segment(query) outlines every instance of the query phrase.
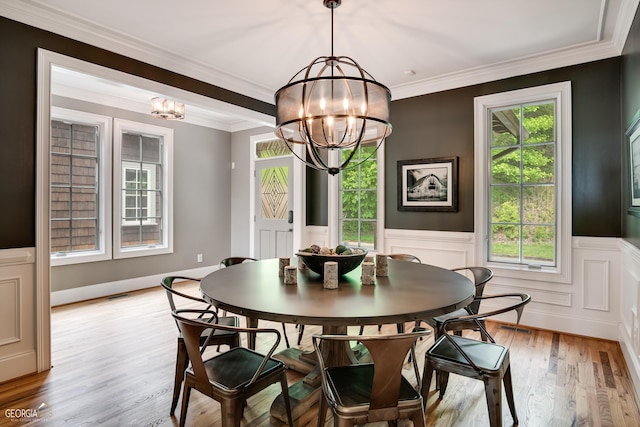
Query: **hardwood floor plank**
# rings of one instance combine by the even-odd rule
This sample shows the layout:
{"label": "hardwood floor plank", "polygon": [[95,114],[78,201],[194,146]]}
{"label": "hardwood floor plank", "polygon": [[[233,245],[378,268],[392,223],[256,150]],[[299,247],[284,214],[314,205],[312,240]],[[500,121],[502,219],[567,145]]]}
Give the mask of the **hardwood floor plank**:
{"label": "hardwood floor plank", "polygon": [[[177,328],[170,314],[164,292],[159,287],[110,298],[104,298],[52,309],[52,352],[53,368],[47,372],[0,384],[0,427],[23,426],[176,426],[179,419],[168,414],[172,394]],[[499,343],[513,336],[510,348],[515,402],[521,426],[640,426],[640,413],[634,391],[618,343],[542,330],[524,328],[515,332],[496,323],[488,323],[489,330]],[[427,399],[427,425],[437,427],[460,426],[469,427],[489,425],[483,383],[451,374],[445,397],[440,401],[433,385]],[[274,385],[250,399],[244,413],[243,427],[281,427],[283,422],[270,418],[269,411],[272,401],[281,391]],[[194,427],[219,425],[220,409],[216,402],[193,391],[186,424]],[[45,424],[39,419],[10,419],[5,416],[5,410],[35,408],[44,403],[50,407],[50,416]],[[417,343],[417,360],[422,374],[425,352],[434,343],[431,335]],[[315,427],[317,423],[317,404],[299,418],[298,425]],[[322,332],[319,326],[306,326],[300,348],[311,350],[311,335]],[[198,295],[197,284],[179,283],[178,290]],[[407,363],[402,370],[412,383],[416,384],[411,363]],[[294,325],[286,325],[287,333],[292,343],[296,343],[297,331]],[[511,425],[511,417],[505,400],[503,411],[504,426]],[[260,325],[282,330],[279,323],[260,321]],[[383,325],[382,333],[395,333],[396,325]],[[288,372],[290,385],[301,377],[298,373]],[[378,334],[375,324],[364,328],[367,334]],[[359,327],[349,327],[349,334],[358,335]],[[401,422],[399,427],[407,427],[411,423]],[[283,339],[278,350],[286,348]],[[330,415],[325,425],[333,424]],[[408,331],[414,323],[406,323]]]}

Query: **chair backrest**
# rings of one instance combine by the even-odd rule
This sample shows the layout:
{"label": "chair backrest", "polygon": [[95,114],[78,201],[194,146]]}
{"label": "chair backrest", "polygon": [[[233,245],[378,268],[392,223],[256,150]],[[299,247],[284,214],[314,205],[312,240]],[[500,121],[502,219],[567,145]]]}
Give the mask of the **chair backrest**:
{"label": "chair backrest", "polygon": [[[502,307],[491,311],[448,319],[443,322],[442,328],[443,334],[472,366],[477,370],[480,370],[455,341],[447,331],[455,329],[456,322],[464,322],[462,323],[474,322],[477,326],[492,343],[496,342],[488,332],[483,321],[488,318],[496,316],[513,311],[516,311],[516,321],[513,330],[515,332],[519,325],[525,305],[531,301],[530,295],[523,293],[506,293],[475,298],[480,300],[499,299],[505,299],[510,298],[509,303]],[[507,347],[511,346],[508,343]]]}
{"label": "chair backrest", "polygon": [[421,263],[421,260],[417,257],[413,255],[409,254],[391,254],[387,256],[389,257],[388,258],[396,260],[407,261],[419,263]]}
{"label": "chair backrest", "polygon": [[357,341],[363,344],[368,349],[374,368],[374,375],[369,408],[369,418],[370,422],[376,421],[376,412],[380,421],[387,420],[384,414],[389,414],[388,408],[397,407],[399,399],[402,375],[402,369],[408,353],[418,338],[426,335],[431,331],[425,330],[416,332],[391,335],[352,336],[344,335],[313,335],[312,341],[318,357],[324,392],[325,396],[332,396],[327,387],[327,381],[326,372],[327,364],[323,353],[320,348],[322,341]]}
{"label": "chair backrest", "polygon": [[257,261],[257,259],[248,257],[229,257],[221,260],[219,266],[221,268],[229,267],[235,265],[240,264],[246,262]]}
{"label": "chair backrest", "polygon": [[[269,328],[250,328],[222,325],[217,323],[218,316],[215,311],[207,310],[185,309],[171,312],[178,325],[183,337],[187,351],[197,383],[205,387],[209,387],[210,382],[204,365],[204,361],[202,355],[206,349],[209,340],[214,334],[216,330],[221,330],[240,333],[273,334],[273,342],[269,350],[264,354],[258,354],[264,358],[248,383],[242,384],[242,387],[247,387],[254,383],[263,371],[278,345],[281,338],[280,334],[277,330]],[[200,343],[201,335],[203,331],[211,329],[208,338],[201,347]]]}
{"label": "chair backrest", "polygon": [[169,303],[172,313],[178,309],[174,296],[177,296],[184,299],[197,302],[204,304],[203,309],[208,310],[213,306],[201,298],[186,294],[178,291],[173,288],[174,282],[183,280],[199,282],[201,279],[192,278],[184,276],[166,276],[161,281],[161,285],[165,290]]}
{"label": "chair backrest", "polygon": [[[482,297],[485,286],[488,281],[492,279],[493,275],[493,271],[491,269],[484,267],[470,266],[472,267],[465,267],[455,268],[451,270],[466,275],[470,273],[473,277],[475,288],[475,297]],[[474,314],[479,312],[480,300],[474,300],[474,301],[468,305],[468,309]]]}

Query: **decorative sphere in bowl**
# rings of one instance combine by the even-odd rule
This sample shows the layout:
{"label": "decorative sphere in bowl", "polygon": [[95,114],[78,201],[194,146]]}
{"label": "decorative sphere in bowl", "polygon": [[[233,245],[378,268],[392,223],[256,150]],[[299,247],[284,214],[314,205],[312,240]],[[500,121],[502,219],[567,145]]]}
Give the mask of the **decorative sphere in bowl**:
{"label": "decorative sphere in bowl", "polygon": [[338,275],[343,275],[348,273],[356,268],[362,263],[368,252],[364,249],[358,248],[351,248],[351,254],[324,254],[300,251],[296,254],[301,261],[311,270],[320,275],[324,275],[324,262],[331,261],[337,262],[338,271]]}

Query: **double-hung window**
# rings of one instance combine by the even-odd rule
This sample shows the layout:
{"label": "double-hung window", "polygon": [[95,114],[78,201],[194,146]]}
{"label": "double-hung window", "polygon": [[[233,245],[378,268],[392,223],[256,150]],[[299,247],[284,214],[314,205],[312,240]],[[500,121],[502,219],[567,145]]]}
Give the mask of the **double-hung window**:
{"label": "double-hung window", "polygon": [[533,274],[546,274],[545,280],[567,281],[570,274],[571,225],[571,185],[570,83],[560,83],[481,97],[475,99],[476,119],[476,194],[479,198],[476,208],[476,226],[478,254],[483,263],[497,269],[503,269],[507,274],[518,278],[525,270],[528,278]]}
{"label": "double-hung window", "polygon": [[111,258],[111,213],[109,209],[111,173],[111,143],[112,137],[111,118],[99,115],[53,107],[52,112],[50,154],[50,243],[51,265],[59,265],[106,260]]}
{"label": "double-hung window", "polygon": [[[361,146],[356,152],[350,163],[357,166],[349,166],[340,173],[340,204],[341,208],[339,241],[352,247],[362,247],[371,251],[377,249],[378,199],[378,160],[376,154],[376,146]],[[347,151],[342,156],[348,156]]]}
{"label": "double-hung window", "polygon": [[167,253],[172,252],[172,173],[173,133],[171,129],[54,107],[52,111],[51,132],[50,246],[52,266]]}
{"label": "double-hung window", "polygon": [[121,258],[168,253],[172,252],[172,171],[173,133],[172,129],[123,120],[114,119],[114,165],[118,165],[119,173],[114,174],[114,233],[114,258]]}

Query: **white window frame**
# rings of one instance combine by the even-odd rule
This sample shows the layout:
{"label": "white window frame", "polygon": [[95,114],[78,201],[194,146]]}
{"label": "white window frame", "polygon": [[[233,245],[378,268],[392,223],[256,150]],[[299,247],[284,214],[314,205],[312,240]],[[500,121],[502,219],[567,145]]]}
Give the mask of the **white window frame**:
{"label": "white window frame", "polygon": [[112,121],[111,117],[79,111],[57,107],[51,107],[51,120],[57,120],[99,127],[99,140],[98,187],[98,196],[97,200],[99,208],[98,215],[98,250],[50,253],[50,266],[58,266],[100,261],[110,260],[112,255],[112,234],[111,203],[112,194],[111,190],[112,164]]}
{"label": "white window frame", "polygon": [[[113,258],[117,259],[173,253],[173,129],[121,119],[114,118],[114,131],[113,158],[119,172],[113,176],[114,195],[113,200]],[[162,232],[162,244],[122,248],[121,230],[126,223],[123,219],[123,211],[121,190],[123,185],[122,146],[122,137],[123,133],[138,133],[162,138],[163,142],[162,162],[163,166],[162,188],[163,198],[162,208],[163,212],[162,219],[163,223]]]}
{"label": "white window frame", "polygon": [[[476,259],[482,264],[492,269],[497,276],[562,283],[571,283],[572,223],[571,161],[572,147],[571,118],[571,82],[563,82],[478,97],[474,99],[475,189],[475,233]],[[505,106],[537,102],[544,100],[556,100],[556,123],[557,133],[555,166],[556,176],[556,242],[557,266],[548,266],[520,265],[488,261],[488,246],[489,232],[488,227],[490,202],[488,198],[490,157],[489,138],[491,128],[489,110]]]}

